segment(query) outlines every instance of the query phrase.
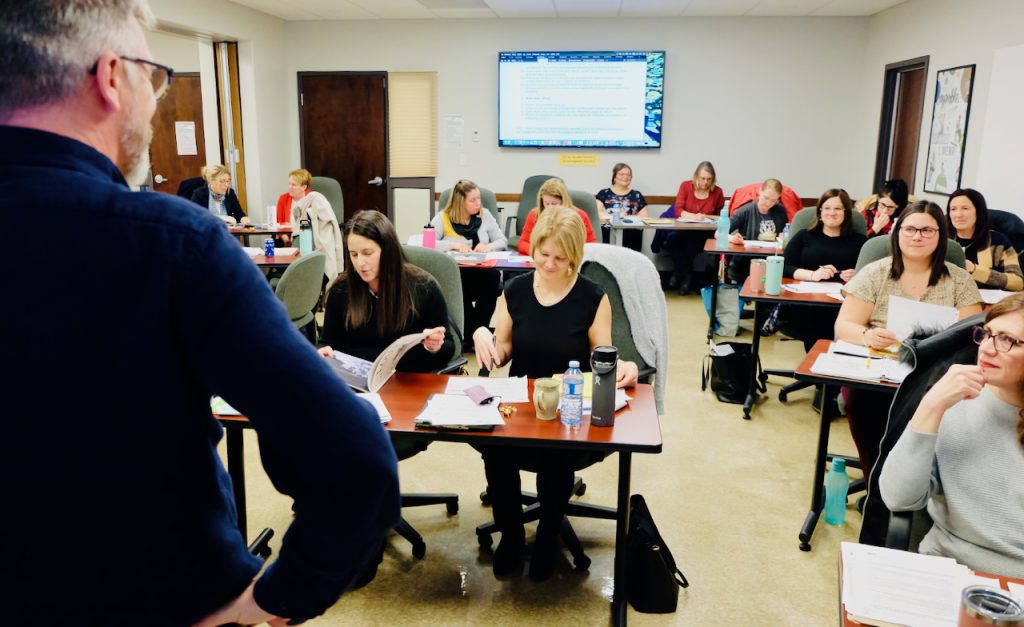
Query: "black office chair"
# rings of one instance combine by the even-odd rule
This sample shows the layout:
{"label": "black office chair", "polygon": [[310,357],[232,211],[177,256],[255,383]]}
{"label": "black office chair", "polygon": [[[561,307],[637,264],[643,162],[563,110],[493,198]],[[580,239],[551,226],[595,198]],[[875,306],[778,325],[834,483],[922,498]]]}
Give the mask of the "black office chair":
{"label": "black office chair", "polygon": [[930,525],[924,511],[894,513],[887,508],[878,491],[878,480],[888,454],[906,429],[915,410],[926,392],[954,364],[976,364],[978,346],[973,342],[972,328],[983,321],[984,314],[978,314],[955,324],[944,331],[922,339],[911,339],[904,342],[904,351],[909,351],[915,369],[902,382],[890,407],[885,433],[880,444],[878,457],[871,474],[867,479],[867,492],[859,541],[864,544],[906,549],[914,545],[914,539],[919,540]]}
{"label": "black office chair", "polygon": [[1000,232],[1010,240],[1016,252],[1020,255],[1024,249],[1024,223],[1018,215],[1009,212],[990,208],[988,211],[989,217],[989,226],[991,230]]}
{"label": "black office chair", "polygon": [[205,180],[201,177],[195,177],[182,180],[178,188],[176,195],[190,201],[195,190],[205,184]]}

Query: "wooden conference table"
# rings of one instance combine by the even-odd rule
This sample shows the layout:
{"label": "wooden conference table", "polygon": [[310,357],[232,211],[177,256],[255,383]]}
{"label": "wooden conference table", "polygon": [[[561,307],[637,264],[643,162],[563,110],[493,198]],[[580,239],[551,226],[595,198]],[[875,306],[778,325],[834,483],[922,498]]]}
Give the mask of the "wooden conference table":
{"label": "wooden conference table", "polygon": [[230,233],[236,236],[243,245],[247,245],[248,236],[270,236],[280,234],[285,234],[289,235],[293,232],[291,225],[279,225],[272,227],[268,225],[237,225],[228,227]]}
{"label": "wooden conference table", "polygon": [[820,354],[827,353],[831,344],[831,340],[818,340],[794,372],[797,380],[823,386],[818,439],[814,468],[812,478],[812,491],[809,509],[798,536],[800,542],[799,547],[802,551],[811,551],[810,541],[824,506],[824,483],[828,454],[827,450],[831,422],[838,412],[835,403],[825,402],[839,386],[877,391],[896,391],[900,385],[890,382],[878,382],[843,378],[813,373],[811,369]]}
{"label": "wooden conference table", "polygon": [[[763,291],[763,284],[755,289],[748,276],[739,294],[739,299],[760,303],[794,305],[820,307],[837,309],[842,305],[841,301],[823,294],[813,293],[797,293],[782,289],[778,295],[769,295]],[[755,313],[753,321],[753,330],[751,368],[748,384],[748,392],[743,407],[743,418],[749,420],[751,411],[759,393],[759,383],[764,384],[767,378],[766,374],[760,382],[758,380],[759,347],[761,335],[759,331],[761,323],[759,308],[755,306]],[[783,278],[782,285],[801,283],[797,280]]]}
{"label": "wooden conference table", "polygon": [[[652,386],[641,383],[627,391],[632,399],[627,407],[617,412],[614,427],[596,427],[590,425],[589,416],[584,416],[581,426],[574,431],[564,427],[559,420],[548,421],[538,420],[532,403],[514,404],[517,410],[505,420],[505,425],[490,432],[415,429],[414,420],[431,394],[444,392],[448,377],[444,375],[408,373],[396,373],[379,392],[392,417],[386,428],[395,439],[460,442],[470,444],[541,447],[555,449],[618,453],[617,511],[615,536],[614,591],[611,609],[613,625],[626,625],[625,544],[629,510],[632,453],[661,453],[662,437]],[[251,426],[244,416],[217,415],[218,420],[226,427],[228,468],[232,479],[240,530],[246,539],[244,455],[242,430]],[[529,384],[529,397],[532,398],[533,380]],[[467,534],[467,541],[473,541],[473,536]]]}
{"label": "wooden conference table", "polygon": [[765,257],[781,253],[778,248],[749,247],[744,245],[730,244],[723,248],[719,248],[715,239],[710,239],[705,242],[703,252],[720,256],[718,270],[711,294],[709,321],[707,336],[709,342],[713,340],[718,287],[719,282],[723,281],[725,277],[724,255],[742,256],[754,258]]}

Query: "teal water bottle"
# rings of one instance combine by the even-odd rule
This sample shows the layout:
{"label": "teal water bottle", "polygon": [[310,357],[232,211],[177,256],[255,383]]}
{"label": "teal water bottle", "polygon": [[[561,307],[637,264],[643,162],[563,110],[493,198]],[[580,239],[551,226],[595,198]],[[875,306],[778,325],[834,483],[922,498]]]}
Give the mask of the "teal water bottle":
{"label": "teal water bottle", "polygon": [[849,478],[846,471],[846,461],[841,458],[833,458],[832,465],[825,479],[825,490],[826,494],[824,512],[825,523],[832,525],[841,525],[845,522],[847,505],[847,498],[849,487]]}
{"label": "teal water bottle", "polygon": [[730,221],[728,213],[728,209],[723,208],[718,220],[716,232],[716,246],[720,249],[728,248],[730,229]]}
{"label": "teal water bottle", "polygon": [[312,252],[313,246],[313,239],[311,225],[311,221],[308,219],[302,219],[300,222],[299,245],[301,255],[306,255]]}

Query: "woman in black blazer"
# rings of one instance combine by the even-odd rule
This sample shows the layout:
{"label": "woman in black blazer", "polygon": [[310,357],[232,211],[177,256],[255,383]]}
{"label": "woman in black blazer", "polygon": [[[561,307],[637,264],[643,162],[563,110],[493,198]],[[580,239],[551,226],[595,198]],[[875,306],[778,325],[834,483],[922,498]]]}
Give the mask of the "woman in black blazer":
{"label": "woman in black blazer", "polygon": [[209,210],[216,215],[223,216],[229,216],[234,219],[235,223],[248,224],[250,220],[243,210],[234,191],[231,187],[231,173],[224,165],[216,164],[201,168],[201,175],[207,182],[207,186],[202,186],[194,191],[191,198],[192,202]]}

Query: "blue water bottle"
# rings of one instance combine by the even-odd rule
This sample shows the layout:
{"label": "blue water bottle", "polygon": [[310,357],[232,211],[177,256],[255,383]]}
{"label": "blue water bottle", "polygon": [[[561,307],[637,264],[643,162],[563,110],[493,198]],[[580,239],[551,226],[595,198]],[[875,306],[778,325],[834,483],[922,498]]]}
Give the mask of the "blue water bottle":
{"label": "blue water bottle", "polygon": [[581,423],[583,404],[583,392],[584,382],[579,361],[574,360],[569,362],[569,367],[565,372],[562,379],[562,389],[560,415],[562,424],[571,428],[577,428]]}
{"label": "blue water bottle", "polygon": [[832,525],[841,525],[845,522],[847,505],[847,498],[849,487],[849,478],[846,471],[846,461],[841,458],[833,458],[831,469],[825,477],[825,490],[826,494],[824,512],[825,523]]}
{"label": "blue water bottle", "polygon": [[728,248],[730,229],[730,221],[728,213],[728,209],[723,208],[719,217],[716,232],[716,246],[720,249]]}

